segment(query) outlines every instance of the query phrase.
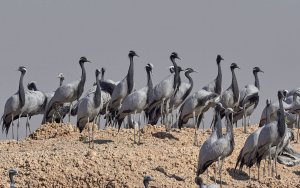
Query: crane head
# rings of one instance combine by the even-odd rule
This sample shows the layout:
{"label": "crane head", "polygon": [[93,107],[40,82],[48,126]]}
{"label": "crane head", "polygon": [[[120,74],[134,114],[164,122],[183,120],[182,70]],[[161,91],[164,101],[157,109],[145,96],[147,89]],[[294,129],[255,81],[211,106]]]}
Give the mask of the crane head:
{"label": "crane head", "polygon": [[154,67],[152,63],[149,63],[145,66],[146,70],[147,71],[148,71],[152,73],[153,67]]}
{"label": "crane head", "polygon": [[230,67],[231,69],[232,70],[237,68],[240,69],[239,67],[236,63],[232,63]]}
{"label": "crane head", "polygon": [[199,73],[191,68],[186,68],[185,71],[187,73],[194,73],[192,72]]}
{"label": "crane head", "polygon": [[10,169],[8,173],[9,173],[9,177],[10,176],[18,175],[18,171],[15,169]]}
{"label": "crane head", "polygon": [[131,57],[135,57],[133,56],[139,57],[136,53],[136,52],[132,50],[130,51],[129,52],[128,56]]}
{"label": "crane head", "polygon": [[171,59],[180,59],[177,53],[176,52],[172,52],[170,56]]}
{"label": "crane head", "polygon": [[64,79],[64,77],[63,73],[59,73],[57,77],[57,78]]}
{"label": "crane head", "polygon": [[80,64],[82,64],[86,62],[92,63],[90,62],[92,61],[90,61],[84,56],[82,56],[79,61]]}
{"label": "crane head", "polygon": [[285,97],[284,92],[284,91],[279,90],[278,93],[278,99],[281,100]]}
{"label": "crane head", "polygon": [[26,71],[27,71],[25,66],[21,66],[18,68],[18,72],[19,71],[22,73],[26,73]]}
{"label": "crane head", "polygon": [[96,77],[98,77],[100,75],[101,71],[98,69],[96,69],[95,72]]}
{"label": "crane head", "polygon": [[253,73],[257,72],[261,72],[264,73],[264,71],[263,71],[258,67],[254,67],[253,69]]}
{"label": "crane head", "polygon": [[216,61],[218,62],[216,63],[220,63],[222,59],[223,60],[224,60],[222,56],[221,55],[217,55]]}
{"label": "crane head", "polygon": [[103,68],[102,66],[101,71],[103,75],[106,71],[106,68],[104,67]]}
{"label": "crane head", "polygon": [[145,175],[143,181],[144,185],[149,184],[149,182],[155,180],[150,176],[146,175],[146,177]]}

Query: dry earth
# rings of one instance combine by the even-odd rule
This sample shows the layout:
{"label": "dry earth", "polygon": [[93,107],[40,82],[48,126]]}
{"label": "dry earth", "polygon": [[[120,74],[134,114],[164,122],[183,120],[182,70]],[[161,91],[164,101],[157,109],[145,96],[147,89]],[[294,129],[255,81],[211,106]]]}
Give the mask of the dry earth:
{"label": "dry earth", "polygon": [[[194,180],[199,149],[199,147],[193,146],[193,129],[185,128],[180,131],[176,130],[166,133],[164,128],[157,126],[146,126],[142,131],[141,137],[142,145],[133,144],[133,130],[121,130],[117,136],[115,129],[100,130],[95,132],[94,149],[88,149],[88,142],[80,141],[80,133],[73,130],[73,125],[68,125],[46,124],[33,133],[32,137],[18,142],[12,140],[0,142],[0,187],[9,187],[7,171],[11,168],[16,168],[19,172],[19,176],[15,177],[16,187],[143,187],[142,180],[145,175],[151,175],[155,180],[150,183],[150,187],[196,187]],[[236,146],[232,155],[226,159],[223,168],[223,187],[296,187],[300,188],[300,166],[290,167],[286,167],[282,165],[278,165],[279,173],[279,178],[263,177],[260,183],[256,178],[249,179],[247,170],[234,175],[233,170],[237,156],[248,134],[243,134],[241,128],[234,129]],[[205,172],[203,178],[206,183],[213,183],[213,168],[209,167],[209,180]],[[210,134],[210,129],[204,132],[200,131],[199,136],[201,145]],[[298,152],[300,149],[300,144],[292,143],[292,145]],[[251,174],[257,176],[257,170],[253,167]],[[252,126],[248,132],[255,130],[255,126]]]}

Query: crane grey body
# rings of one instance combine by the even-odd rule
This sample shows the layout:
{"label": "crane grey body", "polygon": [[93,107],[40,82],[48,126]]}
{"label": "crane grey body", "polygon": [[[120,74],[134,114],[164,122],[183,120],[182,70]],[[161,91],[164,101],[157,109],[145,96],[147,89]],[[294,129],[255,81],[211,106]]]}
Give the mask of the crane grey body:
{"label": "crane grey body", "polygon": [[[278,100],[269,105],[269,106],[264,108],[262,112],[259,124],[259,128],[260,127],[266,124],[268,118],[270,122],[272,121],[276,121],[278,117],[277,116],[277,112],[279,108],[279,104]],[[289,96],[287,101],[291,102],[290,103],[290,104],[285,101],[282,101],[284,110],[290,111],[293,107],[297,106],[292,104],[293,99],[292,99],[289,98],[292,96]],[[294,93],[294,94],[293,98],[295,98],[300,95],[298,93]],[[285,114],[288,112],[284,112]]]}
{"label": "crane grey body", "polygon": [[218,73],[216,79],[211,82],[207,85],[202,88],[203,89],[207,91],[213,92],[218,94],[221,95],[222,89],[222,73],[221,66],[220,64],[222,60],[225,60],[220,56],[222,55],[217,55],[216,61],[217,63],[218,69]]}
{"label": "crane grey body", "polygon": [[[95,73],[96,77],[96,81],[97,85],[96,91],[94,93],[90,93],[88,96],[84,97],[78,105],[77,120],[77,127],[79,128],[80,134],[89,122],[93,122],[98,114],[100,110],[102,105],[101,100],[101,87],[99,82],[99,78],[100,70],[97,69]],[[92,128],[92,145],[93,143],[93,135],[94,125]],[[91,142],[91,139],[89,139],[89,146]],[[89,134],[90,136],[90,131]]]}
{"label": "crane grey body", "polygon": [[130,51],[128,56],[130,60],[130,64],[127,75],[124,78],[124,79],[119,82],[115,87],[112,93],[111,100],[108,106],[108,110],[109,110],[113,119],[117,113],[117,112],[121,106],[122,102],[126,96],[132,92],[133,91],[134,83],[134,66],[133,57],[135,56],[139,57],[138,56],[134,51]]}
{"label": "crane grey body", "polygon": [[210,142],[210,147],[206,147],[201,151],[202,148],[200,149],[198,161],[198,166],[196,174],[196,176],[198,176],[204,172],[213,162],[219,161],[219,168],[220,182],[222,186],[222,183],[221,172],[224,159],[232,154],[235,145],[234,141],[233,126],[231,122],[232,115],[233,111],[231,108],[227,108],[225,112],[226,120],[226,133],[227,134],[223,135],[214,142]]}
{"label": "crane grey body", "polygon": [[71,103],[76,100],[80,100],[79,99],[83,92],[86,79],[86,73],[84,65],[85,62],[91,62],[85,57],[81,57],[79,61],[80,66],[82,71],[81,78],[81,79],[70,83],[65,85],[63,85],[56,89],[55,93],[51,100],[49,102],[46,108],[46,109],[42,123],[50,122],[52,118],[52,114],[55,113],[56,109],[60,106],[61,106],[65,103]]}
{"label": "crane grey body", "polygon": [[[209,160],[208,155],[207,157],[206,152],[210,150],[213,143],[217,141],[218,139],[222,137],[222,124],[220,114],[221,109],[223,108],[221,104],[222,103],[218,103],[215,108],[214,120],[214,124],[212,130],[212,132],[210,136],[202,145],[199,152],[198,160],[198,164],[197,177],[201,174],[203,174],[206,170],[213,162],[214,161],[208,162]],[[215,177],[216,179],[216,175],[215,173]]]}
{"label": "crane grey body", "polygon": [[[151,77],[153,66],[152,64],[147,64],[145,68],[146,68],[147,76],[147,86],[133,92],[126,96],[123,101],[122,105],[116,117],[116,120],[118,124],[118,128],[119,130],[124,119],[127,115],[135,114],[139,113],[139,118],[138,125],[139,123],[139,128],[140,130],[141,118],[141,113],[147,106],[149,102],[152,93],[153,87],[152,79]],[[140,132],[139,135],[139,142],[137,143],[140,143]]]}
{"label": "crane grey body", "polygon": [[[258,142],[256,149],[256,159],[258,164],[258,168],[260,167],[260,163],[263,158],[263,157],[267,151],[269,151],[271,147],[276,146],[276,157],[274,158],[277,158],[277,149],[282,143],[282,141],[286,134],[286,126],[284,116],[284,110],[282,101],[284,96],[283,95],[282,91],[278,91],[279,109],[277,112],[278,114],[278,120],[265,125],[263,127],[259,135]],[[276,164],[276,159],[275,162],[275,168],[277,167]],[[258,180],[259,178],[259,169],[258,171]],[[276,173],[277,176],[277,169],[275,169]],[[270,158],[271,160],[271,155]]]}
{"label": "crane grey body", "polygon": [[[235,109],[239,104],[239,90],[237,81],[236,76],[234,70],[237,68],[239,68],[236,63],[232,63],[230,67],[232,75],[232,81],[230,86],[222,93],[221,98],[221,102],[225,109],[226,108],[230,108]],[[224,117],[224,112],[221,112],[221,117]]]}
{"label": "crane grey body", "polygon": [[195,135],[194,144],[197,145],[197,120],[196,120],[199,115],[204,113],[204,110],[209,109],[209,108],[214,106],[220,100],[220,96],[218,94],[204,90],[203,89],[196,92],[185,100],[180,109],[180,113],[178,121],[178,127],[181,129],[183,125],[187,123],[190,118],[193,118],[193,122],[195,127]]}
{"label": "crane grey body", "polygon": [[[180,59],[177,54],[178,53],[174,52],[170,55],[170,59],[173,64],[174,68],[174,74],[169,75],[168,77],[164,79],[156,85],[153,89],[153,91],[151,99],[148,108],[146,111],[147,115],[148,114],[156,108],[160,107],[162,118],[162,123],[166,125],[166,127],[167,131],[168,129],[168,124],[167,126],[166,124],[165,117],[168,116],[168,111],[169,101],[172,96],[176,94],[179,89],[180,83],[181,83],[180,76],[180,71],[182,71],[181,67],[178,67],[176,61],[175,63],[175,59]],[[149,119],[151,118],[150,116]]]}
{"label": "crane grey body", "polygon": [[249,121],[250,117],[254,110],[257,106],[259,102],[259,96],[260,86],[258,76],[258,72],[264,72],[258,67],[254,67],[253,70],[253,74],[255,78],[255,82],[254,85],[250,84],[246,85],[240,92],[240,94],[239,107],[235,109],[236,112],[233,117],[233,122],[237,122],[238,120],[243,119],[242,123],[244,126],[244,132],[246,132],[246,119],[249,115],[248,124],[249,127]]}
{"label": "crane grey body", "polygon": [[26,126],[29,126],[29,117],[37,114],[44,108],[45,104],[45,96],[42,92],[38,91],[25,91],[23,84],[23,78],[26,72],[26,68],[22,66],[18,69],[21,73],[21,74],[19,82],[19,89],[17,93],[16,93],[7,100],[5,104],[4,112],[2,118],[3,121],[2,126],[2,131],[5,131],[7,136],[7,134],[11,124],[11,122],[13,126],[13,121],[18,118],[17,131],[17,141],[18,139],[18,130],[20,122],[20,118],[23,117],[27,117],[27,121]]}

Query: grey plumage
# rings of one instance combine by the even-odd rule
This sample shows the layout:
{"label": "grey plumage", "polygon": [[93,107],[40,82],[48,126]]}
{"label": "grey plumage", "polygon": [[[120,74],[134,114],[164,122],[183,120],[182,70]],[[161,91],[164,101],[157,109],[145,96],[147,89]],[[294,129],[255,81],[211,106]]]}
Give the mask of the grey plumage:
{"label": "grey plumage", "polygon": [[221,66],[220,64],[222,60],[225,60],[220,56],[222,55],[217,55],[216,61],[217,63],[218,68],[218,72],[217,76],[214,81],[211,82],[207,85],[203,87],[204,90],[216,93],[220,95],[221,95],[222,89],[222,73]]}
{"label": "grey plumage", "polygon": [[[7,135],[10,125],[16,119],[18,119],[18,122],[17,127],[19,127],[20,119],[22,117],[32,116],[38,114],[43,108],[45,104],[45,96],[42,92],[38,91],[25,91],[23,84],[23,78],[26,72],[26,68],[22,66],[18,69],[21,73],[19,84],[19,89],[17,93],[16,93],[7,100],[5,105],[4,112],[2,118],[3,121],[2,126],[2,131],[5,131]],[[17,140],[18,138],[18,130],[17,132]],[[28,122],[27,125],[25,126],[28,126]]]}
{"label": "grey plumage", "polygon": [[151,64],[147,64],[146,68],[147,76],[147,86],[133,92],[124,98],[122,105],[120,109],[116,118],[117,123],[118,121],[119,129],[120,129],[121,124],[126,116],[135,113],[141,113],[147,106],[150,99],[149,99],[152,92],[153,87],[151,75],[152,73],[153,65]]}
{"label": "grey plumage", "polygon": [[210,136],[202,145],[199,152],[198,159],[198,166],[196,175],[199,176],[199,175],[204,173],[206,170],[214,161],[210,161],[210,156],[205,154],[212,149],[212,145],[219,139],[222,137],[222,124],[220,114],[221,109],[223,109],[223,107],[221,103],[220,103],[216,105],[215,110],[214,125],[212,129],[212,132]]}
{"label": "grey plumage", "polygon": [[[232,75],[232,81],[230,86],[222,93],[221,98],[221,102],[225,109],[226,108],[230,108],[235,109],[239,104],[239,91],[238,84],[234,70],[237,68],[239,68],[236,63],[232,63],[230,67]],[[221,113],[221,117],[225,116],[224,115],[224,113]]]}
{"label": "grey plumage", "polygon": [[[258,168],[260,167],[260,163],[266,151],[267,151],[272,147],[274,146],[279,147],[280,144],[282,144],[282,141],[286,133],[286,126],[284,116],[284,112],[283,105],[282,101],[284,96],[283,95],[282,91],[278,91],[279,109],[277,112],[278,114],[278,120],[276,121],[271,122],[268,124],[264,125],[259,135],[258,142],[256,149],[256,161],[257,159]],[[259,177],[259,169],[258,171],[258,179]],[[275,162],[275,169],[276,167],[276,160]],[[276,171],[276,176],[277,174],[277,169]]]}
{"label": "grey plumage", "polygon": [[132,92],[133,91],[134,83],[134,66],[133,57],[135,56],[140,57],[134,51],[130,51],[128,55],[128,56],[130,60],[130,64],[127,75],[124,78],[124,79],[119,82],[115,87],[112,94],[111,100],[109,104],[108,108],[112,116],[113,116],[117,114],[117,110],[121,107],[122,102],[126,96]]}
{"label": "grey plumage", "polygon": [[170,100],[170,108],[173,109],[177,109],[185,100],[191,92],[193,88],[193,80],[190,75],[191,73],[196,72],[192,68],[189,68],[185,69],[185,75],[189,82],[187,83],[181,83],[181,85],[180,85],[177,93],[175,94],[177,95],[172,96]]}
{"label": "grey plumage", "polygon": [[198,176],[204,172],[207,168],[209,166],[214,162],[219,161],[219,169],[220,181],[222,185],[222,183],[221,172],[224,159],[232,154],[235,145],[234,141],[233,126],[231,122],[232,115],[233,111],[230,107],[228,110],[227,108],[225,112],[226,120],[226,134],[217,139],[215,142],[210,142],[209,146],[205,147],[205,150],[201,148],[199,154],[198,162],[198,166],[196,174],[196,176]]}
{"label": "grey plumage", "polygon": [[255,78],[255,82],[253,86],[253,84],[249,84],[244,87],[240,92],[240,98],[238,107],[235,110],[236,112],[233,117],[233,122],[237,122],[239,120],[243,118],[244,132],[246,132],[246,119],[249,115],[249,119],[254,110],[257,106],[259,102],[259,96],[260,86],[258,76],[258,72],[264,72],[258,67],[254,67],[253,70],[253,74]]}
{"label": "grey plumage", "polygon": [[[93,122],[94,124],[94,121],[97,116],[98,115],[102,105],[103,105],[101,101],[101,87],[99,82],[99,78],[100,70],[97,69],[95,72],[96,78],[97,87],[95,92],[94,93],[90,93],[88,96],[84,97],[78,105],[77,120],[77,127],[79,128],[80,134],[89,122]],[[91,144],[91,139],[89,139],[89,144]],[[92,129],[92,134],[93,134],[94,126]],[[93,136],[92,137],[92,145],[93,143]]]}
{"label": "grey plumage", "polygon": [[[264,108],[262,112],[259,124],[259,127],[264,126],[266,123],[268,118],[269,120],[269,122],[278,120],[277,119],[277,112],[279,108],[279,102],[277,101],[274,102],[269,105],[269,106]],[[283,104],[283,108],[288,111],[289,111],[293,108],[293,104],[292,104],[295,98],[296,100],[299,95],[300,94],[296,92],[292,94],[294,95],[293,96],[289,96],[287,99],[285,95],[284,96],[289,103],[283,100],[282,102]],[[285,114],[288,112],[284,112]],[[289,117],[288,115],[287,117]]]}
{"label": "grey plumage", "polygon": [[86,74],[84,64],[86,62],[91,62],[85,57],[81,57],[79,61],[79,64],[82,70],[81,79],[59,87],[56,90],[54,95],[48,104],[46,108],[46,109],[42,123],[50,122],[52,118],[52,114],[56,111],[57,108],[65,103],[71,103],[76,100],[80,100],[79,99],[83,92],[86,79]]}
{"label": "grey plumage", "polygon": [[181,82],[180,77],[180,71],[182,71],[181,67],[178,67],[176,61],[175,63],[175,59],[180,59],[177,53],[173,52],[170,56],[170,59],[174,67],[174,74],[169,75],[168,77],[164,79],[156,85],[153,89],[153,91],[151,99],[148,107],[146,111],[146,113],[148,117],[148,119],[152,119],[149,116],[150,112],[154,109],[159,107],[162,112],[162,122],[166,125],[167,131],[168,129],[165,119],[168,113],[167,111],[169,103],[170,98],[177,93],[178,90]]}
{"label": "grey plumage", "polygon": [[195,127],[195,132],[194,145],[197,145],[197,121],[199,121],[197,117],[201,114],[203,114],[205,110],[209,109],[209,108],[214,106],[220,100],[220,96],[218,94],[210,92],[207,91],[202,89],[197,92],[196,92],[185,100],[180,109],[178,121],[178,127],[181,129],[183,125],[187,123],[190,118],[193,118],[193,123]]}
{"label": "grey plumage", "polygon": [[[120,129],[122,123],[125,117],[132,114],[136,114],[139,113],[139,118],[138,125],[140,130],[141,120],[141,113],[147,106],[149,102],[152,92],[153,87],[151,75],[152,73],[153,65],[151,64],[147,64],[145,68],[146,68],[147,76],[147,86],[139,90],[133,92],[125,97],[123,101],[122,105],[116,117],[116,120],[118,124],[118,129]],[[137,143],[140,143],[140,131],[139,134],[139,142]]]}

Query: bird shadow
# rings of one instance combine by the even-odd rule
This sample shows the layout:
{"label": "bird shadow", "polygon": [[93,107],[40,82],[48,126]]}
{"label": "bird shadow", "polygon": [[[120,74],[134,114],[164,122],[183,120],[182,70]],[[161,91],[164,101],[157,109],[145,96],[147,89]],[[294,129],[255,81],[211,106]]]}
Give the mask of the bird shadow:
{"label": "bird shadow", "polygon": [[[94,140],[94,143],[97,144],[102,145],[100,144],[105,144],[115,142],[111,140]],[[88,144],[90,142],[88,141],[84,141],[85,144]]]}
{"label": "bird shadow", "polygon": [[295,174],[299,176],[300,176],[300,171],[294,171]]}
{"label": "bird shadow", "polygon": [[[224,185],[228,185],[227,182],[222,181],[222,183],[217,177],[216,184],[222,185],[220,184]],[[213,181],[215,180],[214,177],[210,177],[210,180]]]}
{"label": "bird shadow", "polygon": [[241,170],[237,169],[236,170],[233,168],[228,168],[227,170],[229,174],[233,179],[238,180],[249,180],[250,178],[248,174]]}
{"label": "bird shadow", "polygon": [[158,138],[163,139],[168,138],[169,139],[180,140],[178,138],[173,136],[171,133],[167,132],[155,132],[157,133],[152,133],[152,136]]}

